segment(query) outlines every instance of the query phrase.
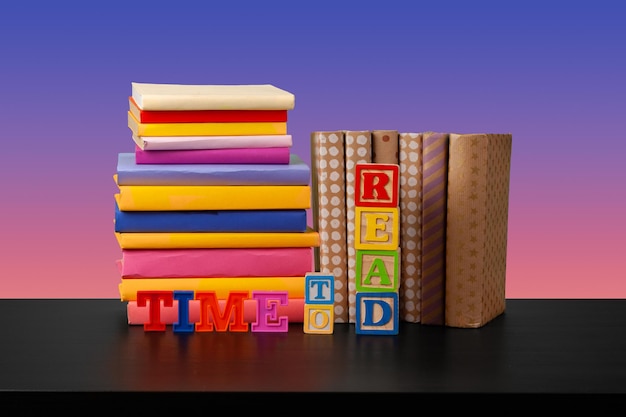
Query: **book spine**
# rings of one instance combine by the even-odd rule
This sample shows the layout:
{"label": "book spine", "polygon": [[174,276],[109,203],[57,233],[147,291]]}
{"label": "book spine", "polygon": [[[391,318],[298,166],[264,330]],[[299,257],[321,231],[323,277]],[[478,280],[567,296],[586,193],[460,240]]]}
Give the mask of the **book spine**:
{"label": "book spine", "polygon": [[421,281],[422,247],[422,230],[421,226],[422,210],[421,192],[422,188],[422,173],[423,139],[422,133],[400,133],[399,138],[400,192],[400,238],[401,264],[399,297],[400,301],[400,319],[407,322],[419,323],[421,319]]}
{"label": "book spine", "polygon": [[170,185],[159,186],[129,185],[124,186],[120,185],[120,189],[118,204],[121,211],[170,211],[203,210],[252,209],[309,209],[311,202],[311,186],[305,186],[188,186],[182,185],[178,186]]}
{"label": "book spine", "polygon": [[260,164],[288,164],[290,161],[290,148],[286,147],[258,148],[243,148],[199,150],[174,150],[146,151],[137,146],[135,148],[135,156],[136,164]]}
{"label": "book spine", "polygon": [[170,233],[114,233],[121,249],[200,249],[223,248],[261,248],[284,247],[316,247],[321,243],[318,231],[308,230],[306,232],[294,233],[249,233],[245,232],[225,233],[214,232]]}
{"label": "book spine", "polygon": [[320,233],[320,246],[316,248],[315,261],[315,271],[332,274],[334,278],[334,320],[338,323],[348,323],[348,283],[346,233],[345,221],[346,217],[345,190],[345,163],[344,159],[345,147],[344,135],[342,131],[316,131],[311,133],[311,156],[313,205],[312,212],[314,229]]}
{"label": "book spine", "polygon": [[[290,298],[287,305],[278,304],[276,308],[277,317],[287,317],[290,323],[302,323],[304,318],[304,298]],[[127,301],[127,317],[129,325],[142,325],[146,323],[150,320],[149,306],[139,307],[136,301]],[[167,325],[172,325],[178,321],[178,300],[174,300],[171,307],[160,305],[160,318],[161,322]],[[257,309],[257,301],[253,299],[245,299],[243,302],[243,311],[244,321],[249,323],[256,321]],[[191,323],[200,321],[200,302],[197,300],[189,300],[188,310],[189,320]],[[219,299],[218,303],[223,312],[225,310],[227,300]]]}
{"label": "book spine", "polygon": [[448,133],[427,132],[423,136],[422,204],[422,264],[421,287],[421,324],[444,325],[445,321],[444,317],[445,309],[444,299],[445,293],[445,255],[447,195],[448,147]]}
{"label": "book spine", "polygon": [[136,301],[137,291],[215,291],[217,299],[227,299],[231,291],[281,291],[286,291],[289,298],[304,298],[305,282],[305,276],[300,277],[227,277],[205,278],[153,278],[131,279],[122,278],[119,287],[120,298],[122,302],[129,301]]}
{"label": "book spine", "polygon": [[293,141],[292,135],[270,135],[206,136],[137,136],[133,134],[132,136],[135,143],[143,150],[184,150],[217,149],[256,148],[285,147],[293,147]]}
{"label": "book spine", "polygon": [[447,215],[445,321],[448,327],[479,328],[505,311],[505,291],[510,164],[512,144],[512,134],[471,134],[465,135],[449,134],[449,154]]}
{"label": "book spine", "polygon": [[399,132],[396,130],[373,130],[371,134],[372,146],[372,162],[376,163],[393,164],[399,164]]}
{"label": "book spine", "polygon": [[313,264],[313,248],[304,248],[284,247],[282,248],[224,248],[202,249],[181,249],[131,250],[123,250],[119,265],[122,278],[158,278],[231,277],[302,276],[311,271]]}
{"label": "book spine", "polygon": [[345,145],[346,211],[346,232],[348,268],[348,293],[349,323],[356,323],[356,255],[355,240],[356,236],[355,229],[356,224],[355,219],[355,184],[356,164],[361,163],[372,163],[371,131],[368,130],[364,131],[344,131],[345,139]]}

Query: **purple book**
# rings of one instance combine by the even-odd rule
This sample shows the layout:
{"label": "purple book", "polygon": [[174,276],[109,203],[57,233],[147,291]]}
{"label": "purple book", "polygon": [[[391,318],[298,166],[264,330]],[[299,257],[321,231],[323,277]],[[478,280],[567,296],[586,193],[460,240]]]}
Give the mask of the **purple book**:
{"label": "purple book", "polygon": [[135,148],[135,159],[137,164],[289,164],[290,160],[290,147],[257,148],[237,148],[215,149],[171,150],[143,150],[137,146]]}

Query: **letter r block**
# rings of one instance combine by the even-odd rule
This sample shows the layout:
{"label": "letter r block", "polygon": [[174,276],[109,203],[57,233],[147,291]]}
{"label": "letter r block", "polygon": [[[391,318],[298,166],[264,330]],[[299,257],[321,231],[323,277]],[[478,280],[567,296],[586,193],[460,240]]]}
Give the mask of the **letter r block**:
{"label": "letter r block", "polygon": [[398,293],[384,292],[356,292],[356,315],[355,328],[357,334],[396,335],[399,333],[399,298]]}
{"label": "letter r block", "polygon": [[355,165],[355,206],[384,207],[398,207],[399,195],[399,165],[392,164],[372,163],[359,163]]}
{"label": "letter r block", "polygon": [[355,249],[372,250],[397,250],[399,243],[399,208],[382,208],[376,207],[372,208],[355,206],[355,240],[354,245]]}
{"label": "letter r block", "polygon": [[304,308],[303,332],[307,334],[332,334],[334,330],[334,306],[329,304],[316,304],[310,305],[305,303]]}

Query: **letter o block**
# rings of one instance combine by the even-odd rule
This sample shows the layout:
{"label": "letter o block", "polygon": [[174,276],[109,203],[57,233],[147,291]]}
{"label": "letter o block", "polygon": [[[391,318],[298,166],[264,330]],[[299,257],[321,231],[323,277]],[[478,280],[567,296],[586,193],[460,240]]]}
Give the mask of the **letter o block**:
{"label": "letter o block", "polygon": [[303,331],[307,334],[332,334],[334,330],[334,309],[333,305],[327,304],[317,304],[311,305],[305,304],[304,309],[304,316]]}

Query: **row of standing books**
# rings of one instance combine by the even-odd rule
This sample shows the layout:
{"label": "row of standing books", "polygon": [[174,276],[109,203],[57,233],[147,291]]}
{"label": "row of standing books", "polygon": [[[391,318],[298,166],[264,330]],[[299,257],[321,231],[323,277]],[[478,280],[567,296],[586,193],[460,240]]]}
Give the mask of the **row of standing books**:
{"label": "row of standing books", "polygon": [[400,173],[400,269],[399,302],[400,321],[456,327],[480,327],[505,311],[505,291],[509,187],[512,134],[460,134],[428,131],[405,134],[396,130],[337,130],[311,132],[311,154],[314,227],[323,237],[316,251],[316,270],[334,274],[336,283],[335,308],[336,321],[355,323],[355,292],[355,166],[359,163],[383,163],[398,164]]}
{"label": "row of standing books", "polygon": [[[145,324],[149,319],[149,308],[137,303],[137,293],[144,291],[213,291],[222,308],[233,291],[284,291],[288,293],[289,304],[278,306],[278,314],[287,316],[291,322],[303,322],[305,277],[314,267],[314,248],[320,244],[319,233],[308,226],[306,212],[311,206],[310,168],[299,156],[292,153],[292,138],[286,130],[287,112],[294,107],[294,95],[270,85],[230,86],[200,86],[133,83],[129,100],[128,123],[134,143],[134,152],[119,153],[115,178],[119,191],[115,196],[115,235],[123,254],[117,263],[122,278],[119,287],[121,300],[127,303],[128,324]],[[171,325],[178,319],[178,307],[160,305],[160,320]],[[247,322],[255,321],[255,299],[244,299],[244,315]],[[200,312],[198,300],[189,300],[189,321],[198,321]]]}

